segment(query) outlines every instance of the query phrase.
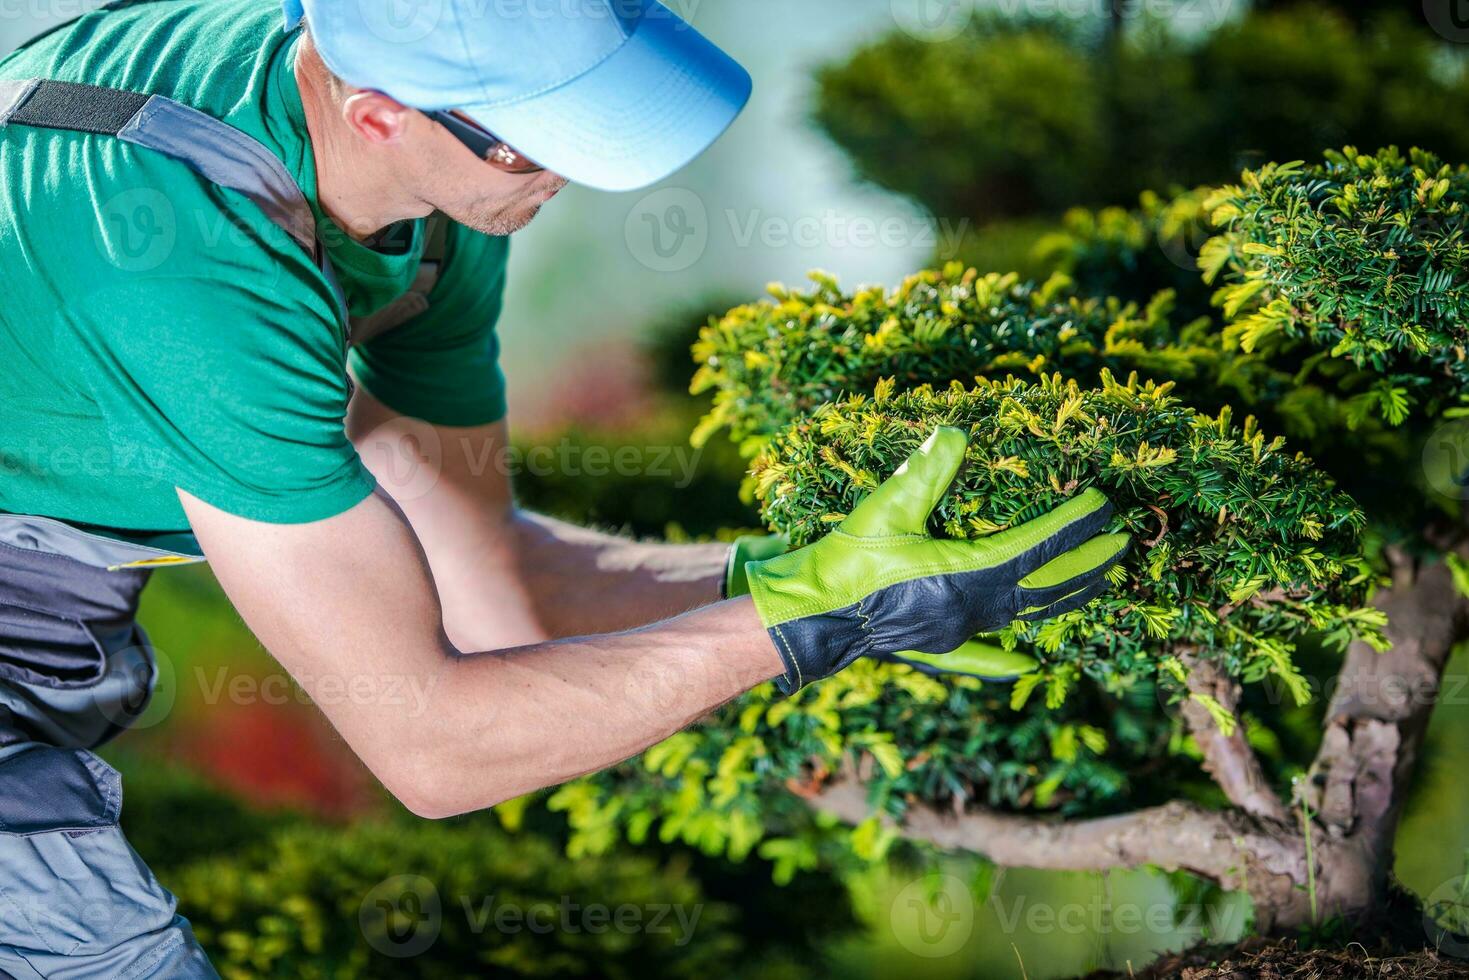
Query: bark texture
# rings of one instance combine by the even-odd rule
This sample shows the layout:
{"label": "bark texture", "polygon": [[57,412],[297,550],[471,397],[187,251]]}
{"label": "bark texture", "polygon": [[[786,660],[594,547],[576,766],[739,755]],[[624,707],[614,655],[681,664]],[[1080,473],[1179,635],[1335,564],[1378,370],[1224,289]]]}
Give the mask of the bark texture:
{"label": "bark texture", "polygon": [[[1387,614],[1391,649],[1383,654],[1361,642],[1350,644],[1331,699],[1322,741],[1302,797],[1310,812],[1311,868],[1300,807],[1288,808],[1270,786],[1241,730],[1225,736],[1202,705],[1191,700],[1185,708],[1187,721],[1204,755],[1204,765],[1233,803],[1232,809],[1213,811],[1182,801],[1117,816],[1081,821],[1058,821],[972,809],[950,812],[920,805],[911,808],[899,828],[906,836],[945,848],[968,850],[1007,866],[1062,870],[1100,870],[1148,865],[1191,872],[1252,896],[1260,931],[1291,928],[1337,915],[1366,916],[1385,897],[1402,804],[1438,694],[1441,675],[1452,649],[1469,628],[1469,606],[1457,593],[1448,569],[1440,562],[1418,569],[1399,561],[1392,588],[1380,591],[1373,603]],[[859,773],[849,770],[809,797],[811,805],[855,824],[872,813]],[[1190,661],[1190,691],[1211,696],[1233,714],[1239,702],[1239,686],[1206,663]]]}

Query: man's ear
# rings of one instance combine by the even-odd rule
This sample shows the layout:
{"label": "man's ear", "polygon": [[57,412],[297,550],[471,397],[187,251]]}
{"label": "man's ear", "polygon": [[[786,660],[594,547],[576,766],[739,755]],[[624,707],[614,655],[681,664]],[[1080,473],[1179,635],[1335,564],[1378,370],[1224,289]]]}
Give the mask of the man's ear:
{"label": "man's ear", "polygon": [[355,133],[368,142],[383,144],[396,142],[404,137],[410,124],[410,118],[414,111],[380,92],[368,91],[358,91],[350,94],[342,102],[343,118]]}

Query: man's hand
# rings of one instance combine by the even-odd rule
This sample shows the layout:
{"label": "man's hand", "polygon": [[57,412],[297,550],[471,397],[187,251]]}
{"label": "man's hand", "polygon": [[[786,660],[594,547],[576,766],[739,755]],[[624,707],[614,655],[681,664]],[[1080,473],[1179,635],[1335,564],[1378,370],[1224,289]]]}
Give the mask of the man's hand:
{"label": "man's hand", "polygon": [[942,426],[890,479],[871,494],[827,537],[801,550],[746,566],[751,595],[787,669],[776,685],[786,694],[842,669],[861,656],[887,656],[909,650],[953,652],[976,633],[992,632],[1014,621],[1049,618],[1082,606],[1106,589],[1105,572],[1125,554],[1131,540],[1124,534],[1100,534],[1112,512],[1109,501],[1096,489],[1087,490],[1042,518],[977,541],[941,540],[927,534],[927,520],[963,463],[968,438],[961,430]]}

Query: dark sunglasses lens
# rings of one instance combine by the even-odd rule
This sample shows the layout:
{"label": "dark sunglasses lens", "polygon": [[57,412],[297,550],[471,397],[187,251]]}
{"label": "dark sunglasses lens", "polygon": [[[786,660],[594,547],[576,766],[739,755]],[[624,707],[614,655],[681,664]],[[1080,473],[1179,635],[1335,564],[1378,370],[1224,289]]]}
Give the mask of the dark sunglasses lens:
{"label": "dark sunglasses lens", "polygon": [[542,171],[544,168],[520,154],[507,144],[498,143],[485,159],[492,166],[505,172],[515,174],[529,174]]}
{"label": "dark sunglasses lens", "polygon": [[539,172],[544,169],[519,153],[487,131],[446,111],[436,111],[428,114],[436,121],[443,125],[462,143],[483,160],[501,171],[514,174],[527,174]]}

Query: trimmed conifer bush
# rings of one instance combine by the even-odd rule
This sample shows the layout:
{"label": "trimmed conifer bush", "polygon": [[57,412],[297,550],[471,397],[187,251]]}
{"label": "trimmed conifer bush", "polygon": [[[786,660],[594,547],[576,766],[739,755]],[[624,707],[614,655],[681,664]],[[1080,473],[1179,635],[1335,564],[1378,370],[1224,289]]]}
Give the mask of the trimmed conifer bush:
{"label": "trimmed conifer bush", "polygon": [[1392,147],[1370,155],[1349,147],[1327,153],[1323,163],[1270,164],[1244,174],[1239,184],[1221,189],[1207,203],[1221,234],[1207,242],[1199,260],[1207,280],[1224,282],[1216,297],[1227,321],[1225,344],[1272,358],[1335,359],[1350,368],[1335,383],[1352,397],[1355,419],[1378,416],[1394,426],[1405,422],[1419,403],[1431,414],[1469,389],[1469,167],[1453,167],[1425,150],[1404,154]]}
{"label": "trimmed conifer bush", "polygon": [[976,377],[1015,374],[1037,377],[1063,366],[1070,374],[1093,377],[1103,367],[1123,375],[1136,371],[1157,378],[1213,378],[1220,348],[1203,320],[1177,328],[1171,321],[1172,295],[1162,292],[1146,305],[1076,295],[1068,278],[1060,275],[1039,286],[1011,274],[980,275],[953,262],[944,269],[917,273],[890,292],[877,286],[846,294],[832,277],[813,272],[814,287],[805,292],[771,286],[772,299],[739,307],[702,331],[693,353],[700,366],[691,388],[696,392],[715,390],[714,407],[693,435],[697,444],[725,426],[750,456],[794,418],[849,392],[871,392],[880,379],[892,378],[901,389],[922,384],[971,383]]}
{"label": "trimmed conifer bush", "polygon": [[834,527],[939,425],[960,427],[972,436],[965,469],[935,512],[935,533],[958,538],[980,538],[1037,517],[1091,486],[1102,488],[1117,509],[1110,529],[1132,533],[1135,548],[1114,573],[1114,590],[1084,609],[1041,623],[1015,623],[1000,635],[1008,647],[1021,642],[1044,657],[1046,669],[1017,683],[1017,700],[1044,682],[1055,706],[1080,670],[1100,681],[1180,672],[1174,657],[1181,651],[1219,660],[1230,674],[1256,679],[1273,673],[1302,703],[1310,697],[1289,656],[1299,636],[1322,631],[1338,646],[1360,635],[1375,637],[1382,618],[1360,608],[1367,576],[1358,538],[1366,519],[1355,503],[1307,460],[1259,431],[1253,418],[1234,426],[1227,411],[1214,418],[1199,414],[1170,395],[1173,383],[1119,383],[1104,371],[1099,389],[1088,390],[1054,376],[1033,385],[1016,380],[894,394],[891,382],[880,383],[872,397],[856,395],[820,408],[782,432],[755,465],[754,476],[767,521],[802,546]]}

